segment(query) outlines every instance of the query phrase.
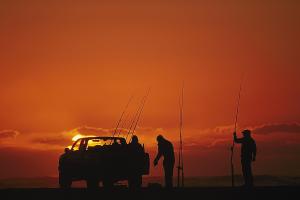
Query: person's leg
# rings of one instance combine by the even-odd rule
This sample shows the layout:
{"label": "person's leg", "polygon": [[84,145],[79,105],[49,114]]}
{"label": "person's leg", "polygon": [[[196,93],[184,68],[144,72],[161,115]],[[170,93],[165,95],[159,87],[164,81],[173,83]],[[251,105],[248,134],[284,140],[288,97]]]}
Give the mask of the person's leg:
{"label": "person's leg", "polygon": [[244,182],[245,187],[247,184],[247,173],[246,164],[245,160],[241,160],[242,170],[242,171]]}
{"label": "person's leg", "polygon": [[168,170],[166,165],[165,164],[163,165],[164,171],[165,183],[165,187],[169,186],[168,185]]}
{"label": "person's leg", "polygon": [[173,184],[172,183],[172,173],[171,166],[167,164],[164,165],[165,180],[165,184],[166,188],[171,188]]}
{"label": "person's leg", "polygon": [[248,169],[249,179],[249,186],[253,187],[251,186],[255,185],[253,183],[253,181],[252,166],[251,167],[252,162],[250,161],[248,165]]}
{"label": "person's leg", "polygon": [[172,163],[170,167],[170,186],[173,187],[173,175],[174,163]]}
{"label": "person's leg", "polygon": [[250,160],[246,160],[244,161],[245,181],[245,185],[248,187],[252,187],[253,184],[252,179],[251,163],[251,161]]}

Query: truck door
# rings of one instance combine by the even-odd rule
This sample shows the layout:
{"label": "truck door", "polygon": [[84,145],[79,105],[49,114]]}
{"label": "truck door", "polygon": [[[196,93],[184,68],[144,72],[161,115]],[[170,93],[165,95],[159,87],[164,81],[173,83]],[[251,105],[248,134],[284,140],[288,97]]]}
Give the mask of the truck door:
{"label": "truck door", "polygon": [[73,145],[72,150],[72,159],[71,157],[72,162],[72,166],[74,177],[76,177],[80,178],[83,176],[84,176],[85,171],[84,166],[84,156],[86,148],[86,140],[84,139],[80,139]]}

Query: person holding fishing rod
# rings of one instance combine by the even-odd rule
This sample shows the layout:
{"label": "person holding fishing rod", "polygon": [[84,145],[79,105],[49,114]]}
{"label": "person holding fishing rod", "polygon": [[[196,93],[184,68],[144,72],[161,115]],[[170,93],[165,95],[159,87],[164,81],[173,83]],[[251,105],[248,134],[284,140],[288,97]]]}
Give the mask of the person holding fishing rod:
{"label": "person holding fishing rod", "polygon": [[241,145],[241,160],[242,170],[244,181],[244,185],[242,185],[246,188],[250,188],[253,187],[253,182],[252,165],[251,167],[252,162],[256,160],[256,144],[255,140],[251,137],[251,132],[250,130],[246,130],[242,131],[243,137],[241,138],[237,138],[237,128],[239,112],[240,103],[242,87],[242,84],[244,77],[243,77],[240,85],[237,103],[236,110],[234,126],[233,140],[231,148],[231,158],[230,156],[231,164],[231,169],[232,187],[235,187],[234,172],[234,151],[235,143],[240,143]]}
{"label": "person holding fishing rod", "polygon": [[244,179],[245,185],[244,183],[244,187],[249,188],[253,187],[253,179],[252,168],[251,166],[252,162],[256,160],[256,144],[255,140],[251,137],[251,131],[249,130],[244,130],[243,132],[242,130],[243,137],[241,138],[237,138],[237,135],[235,131],[233,134],[235,144],[236,143],[240,143],[241,145],[241,159],[242,171]]}

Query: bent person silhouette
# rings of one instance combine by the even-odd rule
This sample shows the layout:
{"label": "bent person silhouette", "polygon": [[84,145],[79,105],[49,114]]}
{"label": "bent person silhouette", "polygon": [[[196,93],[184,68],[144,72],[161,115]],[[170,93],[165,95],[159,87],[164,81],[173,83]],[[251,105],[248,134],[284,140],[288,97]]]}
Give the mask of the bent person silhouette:
{"label": "bent person silhouette", "polygon": [[163,164],[164,171],[165,177],[165,187],[168,188],[172,188],[173,186],[173,171],[175,160],[174,153],[174,149],[172,143],[164,138],[162,135],[158,135],[157,137],[158,147],[158,152],[156,157],[154,160],[154,166],[156,166],[157,165],[159,160],[161,157],[162,156],[164,157]]}
{"label": "bent person silhouette", "polygon": [[252,165],[251,167],[252,162],[256,160],[256,144],[255,140],[251,137],[251,131],[249,130],[244,130],[243,132],[242,130],[243,137],[241,138],[237,138],[236,132],[234,132],[234,141],[235,143],[239,143],[242,145],[241,148],[241,160],[242,170],[244,181],[244,187],[250,188],[253,187],[253,182]]}

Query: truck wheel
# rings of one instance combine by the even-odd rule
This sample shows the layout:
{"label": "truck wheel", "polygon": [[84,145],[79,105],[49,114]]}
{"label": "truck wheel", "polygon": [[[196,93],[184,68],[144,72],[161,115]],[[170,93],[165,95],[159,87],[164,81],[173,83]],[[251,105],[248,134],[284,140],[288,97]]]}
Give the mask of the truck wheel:
{"label": "truck wheel", "polygon": [[113,185],[113,181],[109,180],[103,180],[103,187],[106,188],[112,188],[114,184]]}
{"label": "truck wheel", "polygon": [[72,181],[70,177],[62,173],[60,173],[59,176],[59,184],[60,188],[66,189],[71,187],[72,183]]}
{"label": "truck wheel", "polygon": [[140,188],[142,185],[142,177],[141,175],[137,175],[137,176],[132,177],[128,180],[128,184],[129,188]]}
{"label": "truck wheel", "polygon": [[93,179],[88,179],[90,180],[86,180],[86,184],[88,189],[97,189],[99,186],[99,182],[97,180]]}

